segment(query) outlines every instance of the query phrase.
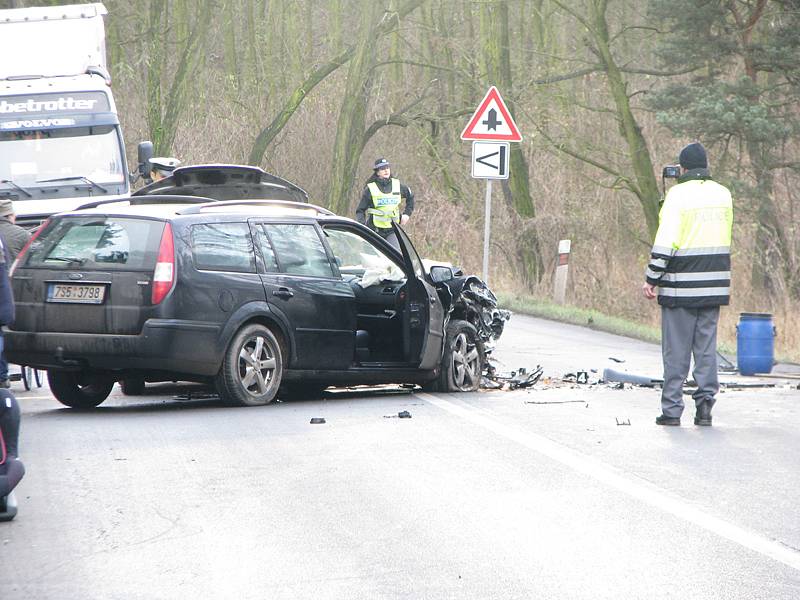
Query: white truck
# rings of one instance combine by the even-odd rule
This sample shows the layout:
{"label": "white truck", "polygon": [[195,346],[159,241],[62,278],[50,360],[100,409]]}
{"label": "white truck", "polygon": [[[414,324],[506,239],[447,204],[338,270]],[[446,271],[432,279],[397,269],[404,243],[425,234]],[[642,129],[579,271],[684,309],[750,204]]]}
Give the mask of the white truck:
{"label": "white truck", "polygon": [[49,215],[78,207],[86,202],[129,196],[130,178],[125,158],[125,148],[106,63],[105,39],[103,18],[108,12],[102,3],[0,10],[0,35],[5,47],[11,49],[0,62],[0,199],[13,199],[18,224],[34,227]]}

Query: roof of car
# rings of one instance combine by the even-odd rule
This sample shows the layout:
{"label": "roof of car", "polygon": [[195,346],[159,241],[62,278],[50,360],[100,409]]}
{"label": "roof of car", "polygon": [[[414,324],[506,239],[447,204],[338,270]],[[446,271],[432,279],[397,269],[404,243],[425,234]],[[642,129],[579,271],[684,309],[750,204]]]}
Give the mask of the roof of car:
{"label": "roof of car", "polygon": [[258,167],[246,165],[214,164],[184,166],[175,168],[170,176],[148,185],[134,192],[132,196],[155,195],[173,195],[196,196],[219,200],[264,199],[289,200],[299,202],[308,202],[308,193],[295,184],[285,179],[268,173]]}
{"label": "roof of car", "polygon": [[350,221],[351,219],[338,216],[327,209],[313,204],[281,200],[256,200],[250,199],[223,201],[191,196],[162,195],[130,197],[125,199],[98,201],[86,204],[79,208],[62,214],[72,216],[90,214],[98,214],[124,216],[144,216],[172,220],[176,217],[205,214],[228,215],[245,215],[249,217],[304,217],[328,220],[332,219]]}

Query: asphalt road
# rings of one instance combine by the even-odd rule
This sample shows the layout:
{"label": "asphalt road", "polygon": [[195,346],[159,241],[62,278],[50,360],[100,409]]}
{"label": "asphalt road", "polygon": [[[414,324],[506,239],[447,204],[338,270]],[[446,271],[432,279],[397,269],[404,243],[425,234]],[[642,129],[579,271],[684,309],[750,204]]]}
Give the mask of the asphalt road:
{"label": "asphalt road", "polygon": [[[678,598],[795,599],[800,597],[800,500],[798,380],[762,380],[777,387],[728,389],[719,395],[714,428],[695,428],[688,408],[681,428],[660,428],[652,421],[659,411],[657,390],[562,383],[561,375],[586,369],[594,380],[606,366],[659,377],[661,356],[656,346],[579,328],[515,315],[495,354],[501,371],[543,365],[546,378],[531,389],[456,395],[412,393],[394,388],[381,392],[328,392],[323,400],[282,402],[255,409],[223,408],[195,387],[149,386],[146,397],[128,398],[116,393],[98,409],[88,413],[62,408],[44,388],[25,393],[14,383],[23,407],[22,456],[29,471],[17,491],[20,513],[11,523],[0,523],[0,599],[368,599],[526,599]],[[410,411],[412,419],[397,419],[399,411]],[[312,417],[325,417],[326,424],[310,424]]]}

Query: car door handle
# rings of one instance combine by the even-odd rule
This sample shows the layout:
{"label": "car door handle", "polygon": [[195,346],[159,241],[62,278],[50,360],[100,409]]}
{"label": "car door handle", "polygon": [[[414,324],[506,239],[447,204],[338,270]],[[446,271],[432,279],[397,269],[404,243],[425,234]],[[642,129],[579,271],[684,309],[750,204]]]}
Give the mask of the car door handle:
{"label": "car door handle", "polygon": [[286,299],[293,297],[294,293],[289,289],[285,287],[280,288],[272,292],[273,295],[279,297]]}

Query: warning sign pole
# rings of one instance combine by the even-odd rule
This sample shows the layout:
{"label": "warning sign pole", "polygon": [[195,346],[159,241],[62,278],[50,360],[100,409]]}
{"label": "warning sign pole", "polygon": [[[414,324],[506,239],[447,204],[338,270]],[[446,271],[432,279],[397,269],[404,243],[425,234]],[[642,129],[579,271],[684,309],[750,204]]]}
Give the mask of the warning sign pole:
{"label": "warning sign pole", "polygon": [[488,286],[489,284],[489,263],[490,243],[491,221],[491,209],[492,179],[487,179],[486,182],[485,207],[484,242],[483,255],[483,266],[482,275],[484,283]]}

